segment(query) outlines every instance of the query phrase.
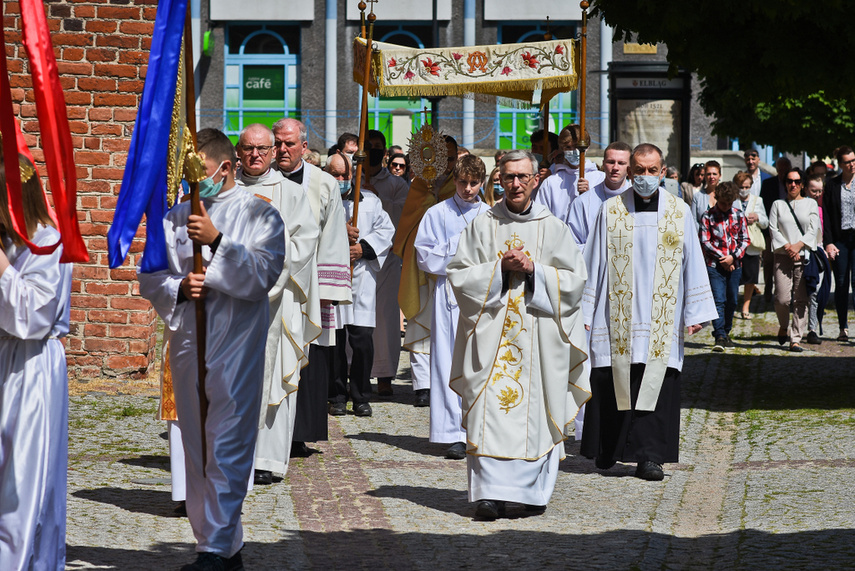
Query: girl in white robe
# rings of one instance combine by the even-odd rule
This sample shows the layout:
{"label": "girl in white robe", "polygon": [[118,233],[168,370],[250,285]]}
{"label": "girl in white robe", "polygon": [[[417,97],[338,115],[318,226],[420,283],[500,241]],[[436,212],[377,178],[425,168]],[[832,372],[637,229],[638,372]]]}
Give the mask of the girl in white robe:
{"label": "girl in white robe", "polygon": [[446,267],[456,253],[461,233],[476,216],[490,209],[478,198],[485,174],[484,163],[477,157],[469,155],[459,160],[452,174],[456,188],[456,195],[428,209],[420,225],[414,244],[419,268],[437,276],[434,293],[434,305],[431,329],[430,367],[431,372],[430,441],[438,443],[454,443],[447,453],[448,458],[459,459],[465,458],[465,447],[466,433],[462,426],[461,398],[449,388],[453,350],[459,314],[458,306],[446,276]]}
{"label": "girl in white robe", "polygon": [[[48,255],[34,255],[12,228],[7,206],[5,175],[0,168],[0,236],[3,245],[0,251],[0,441],[0,569],[64,569],[65,551],[68,423],[68,385],[65,352],[61,340],[69,331],[71,264],[60,264],[61,246]],[[38,246],[48,246],[59,242],[59,234],[52,226],[37,176],[32,173],[23,186],[25,215],[31,240]]]}

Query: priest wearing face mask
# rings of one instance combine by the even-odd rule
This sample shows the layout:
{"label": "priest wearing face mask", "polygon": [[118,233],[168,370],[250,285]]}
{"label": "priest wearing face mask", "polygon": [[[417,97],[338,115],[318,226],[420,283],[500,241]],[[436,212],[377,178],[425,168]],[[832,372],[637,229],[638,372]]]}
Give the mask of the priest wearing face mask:
{"label": "priest wearing face mask", "polygon": [[559,147],[563,154],[559,158],[552,166],[553,175],[548,177],[537,190],[534,200],[548,208],[554,215],[567,224],[569,219],[571,203],[580,195],[604,181],[605,177],[603,172],[599,171],[594,163],[586,160],[585,167],[584,179],[579,177],[580,152],[576,146],[581,137],[581,128],[576,124],[571,124],[564,128],[559,135]]}
{"label": "priest wearing face mask", "polygon": [[587,405],[581,451],[584,456],[596,459],[596,467],[606,470],[618,462],[637,462],[636,477],[647,480],[663,480],[662,464],[678,461],[680,410],[680,372],[682,368],[684,333],[695,334],[703,323],[718,317],[693,217],[685,202],[659,188],[665,171],[661,150],[652,144],[640,144],[633,150],[630,161],[631,190],[606,201],[599,213],[585,248],[585,259],[589,274],[582,301],[586,327],[590,330],[591,387],[593,396]]}

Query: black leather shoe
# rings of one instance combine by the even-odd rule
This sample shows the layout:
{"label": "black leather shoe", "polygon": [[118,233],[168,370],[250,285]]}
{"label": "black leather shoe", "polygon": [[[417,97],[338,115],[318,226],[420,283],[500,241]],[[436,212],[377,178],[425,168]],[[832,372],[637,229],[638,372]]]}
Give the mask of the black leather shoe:
{"label": "black leather shoe", "polygon": [[597,468],[602,470],[606,470],[614,466],[616,462],[613,458],[607,457],[597,457],[595,460],[595,464]]}
{"label": "black leather shoe", "polygon": [[377,392],[378,396],[383,397],[388,397],[393,396],[392,380],[391,376],[386,378],[378,378],[377,383]]}
{"label": "black leather shoe", "polygon": [[542,514],[546,511],[547,505],[537,505],[525,504],[524,507],[525,511],[533,515],[538,515]]}
{"label": "black leather shoe", "polygon": [[639,463],[636,470],[635,475],[638,478],[650,481],[660,481],[664,479],[664,473],[661,465],[648,460]]}
{"label": "black leather shoe", "polygon": [[234,555],[230,558],[226,560],[226,571],[244,571],[244,567],[242,563],[242,558],[240,550]]}
{"label": "black leather shoe", "polygon": [[312,454],[305,442],[297,441],[293,441],[291,448],[290,457],[308,457]]}
{"label": "black leather shoe", "polygon": [[187,517],[186,502],[184,501],[179,501],[175,508],[174,507],[173,513],[180,517]]}
{"label": "black leather shoe", "polygon": [[414,407],[430,407],[430,389],[419,389],[415,391],[415,396]]}
{"label": "black leather shoe", "polygon": [[372,416],[373,411],[369,403],[355,403],[353,406],[353,411],[355,416],[362,417],[368,417]]}
{"label": "black leather shoe", "polygon": [[822,342],[815,331],[809,331],[806,338],[806,343],[814,345],[820,345]]}
{"label": "black leather shoe", "polygon": [[346,415],[346,403],[332,402],[334,403],[329,403],[329,414],[332,416],[342,416]]}
{"label": "black leather shoe", "polygon": [[466,458],[466,444],[462,442],[458,442],[453,444],[447,449],[445,457],[448,459],[452,459],[459,460]]}
{"label": "black leather shoe", "polygon": [[263,470],[255,470],[254,473],[254,481],[253,479],[255,485],[271,485],[273,482],[273,475],[271,471]]}
{"label": "black leather shoe", "polygon": [[482,500],[478,502],[476,509],[476,517],[480,519],[492,521],[505,514],[505,502],[501,501],[487,500]]}
{"label": "black leather shoe", "polygon": [[777,340],[780,345],[782,345],[786,344],[789,339],[789,337],[786,333],[785,329],[785,334],[781,335],[780,330],[777,336]]}
{"label": "black leather shoe", "polygon": [[[227,560],[221,556],[208,552],[203,552],[198,554],[196,561],[194,563],[185,565],[181,569],[181,571],[227,571]],[[242,563],[239,569],[243,568]]]}

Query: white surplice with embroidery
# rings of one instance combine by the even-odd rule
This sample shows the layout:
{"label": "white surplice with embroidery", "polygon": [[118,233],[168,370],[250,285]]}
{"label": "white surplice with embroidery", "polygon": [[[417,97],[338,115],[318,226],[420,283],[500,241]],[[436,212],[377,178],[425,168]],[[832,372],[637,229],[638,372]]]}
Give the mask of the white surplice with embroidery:
{"label": "white surplice with embroidery", "polygon": [[[544,505],[551,495],[557,473],[553,464],[565,456],[562,443],[581,405],[591,396],[587,378],[582,375],[585,335],[579,306],[586,275],[584,262],[567,226],[536,203],[526,215],[513,214],[501,202],[474,220],[462,233],[457,252],[446,270],[461,311],[450,381],[452,389],[461,395],[466,433],[471,500],[486,498]],[[503,293],[500,255],[514,247],[521,247],[535,264],[533,293],[528,290],[521,273],[510,273],[509,289]]]}
{"label": "white surplice with embroidery", "polygon": [[[361,195],[356,226],[359,230],[359,241],[363,240],[370,245],[377,257],[372,260],[361,258],[353,264],[352,291],[352,304],[336,306],[334,313],[336,330],[346,325],[354,325],[374,328],[376,316],[376,296],[377,274],[382,268],[390,253],[395,230],[388,215],[383,209],[380,201],[371,191],[363,191]],[[341,200],[343,208],[341,225],[352,218],[353,208],[353,200]]]}
{"label": "white surplice with embroidery", "polygon": [[[70,294],[72,278],[72,264],[60,264],[61,245],[50,255],[35,255],[25,246],[17,247],[8,239],[3,242],[10,265],[0,277],[0,432],[2,439],[0,450],[0,568],[12,570],[65,568],[65,558],[68,416],[68,382],[65,351],[61,340],[69,331]],[[31,240],[38,246],[53,244],[59,240],[59,233],[51,227],[40,227]]]}
{"label": "white surplice with embroidery", "polygon": [[[625,285],[631,292],[631,322],[629,326],[629,363],[647,363],[653,322],[655,268],[659,262],[660,222],[665,216],[672,195],[660,192],[657,212],[636,212],[633,191],[629,190],[622,195],[609,199],[602,207],[589,237],[585,251],[585,259],[589,274],[583,298],[583,308],[586,325],[591,326],[591,367],[612,367],[612,335],[610,294],[613,298],[617,287],[609,282],[609,271],[612,255],[609,251],[609,235],[607,211],[612,201],[623,201],[633,224],[631,264],[631,284]],[[683,237],[675,306],[673,311],[671,343],[666,366],[681,370],[684,356],[683,349],[684,334],[686,326],[704,323],[717,316],[702,252],[695,228],[695,222],[690,210],[682,201],[676,200]],[[619,410],[629,410],[628,391],[618,387],[616,382]],[[658,394],[658,389],[652,400],[654,407]]]}
{"label": "white surplice with embroidery", "polygon": [[308,362],[308,346],[320,333],[320,309],[317,288],[317,270],[315,257],[319,231],[307,197],[300,185],[283,177],[277,170],[271,169],[259,176],[248,175],[241,170],[237,170],[236,181],[250,193],[269,203],[278,210],[287,228],[290,254],[280,279],[268,295],[270,303],[270,322],[266,349],[264,389],[261,416],[261,423],[256,450],[255,468],[282,473],[287,472],[295,416],[296,394],[299,385],[300,371]]}
{"label": "white surplice with embroidery", "polygon": [[419,268],[435,276],[433,312],[431,324],[430,359],[431,397],[430,410],[430,441],[440,443],[464,442],[466,433],[462,428],[462,411],[459,395],[450,390],[449,383],[455,335],[458,321],[459,309],[446,275],[446,267],[456,253],[461,233],[476,216],[490,209],[484,202],[467,203],[456,195],[428,209],[419,226],[414,244]]}

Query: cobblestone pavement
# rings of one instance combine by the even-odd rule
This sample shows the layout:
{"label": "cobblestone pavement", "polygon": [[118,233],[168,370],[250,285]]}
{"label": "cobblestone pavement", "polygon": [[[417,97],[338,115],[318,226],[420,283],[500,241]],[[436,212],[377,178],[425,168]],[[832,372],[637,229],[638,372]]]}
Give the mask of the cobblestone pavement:
{"label": "cobblestone pavement", "polygon": [[[359,568],[424,569],[461,568],[672,569],[845,569],[855,563],[855,344],[837,342],[836,319],[827,314],[824,344],[799,355],[781,350],[775,339],[777,327],[773,312],[759,312],[752,321],[736,319],[733,337],[738,347],[723,354],[711,353],[709,328],[689,339],[684,373],[681,463],[666,466],[665,482],[644,482],[632,477],[634,466],[620,464],[605,472],[578,455],[578,443],[568,443],[554,495],[545,514],[528,518],[521,508],[494,522],[473,521],[474,507],[467,502],[465,462],[444,459],[445,446],[428,443],[428,408],[413,408],[405,357],[392,399],[375,402],[372,418],[329,417],[330,440],[312,445],[319,451],[306,459],[293,459],[290,474],[272,485],[255,487],[244,504],[245,548],[242,555],[247,569]],[[68,508],[68,569],[176,569],[193,558],[193,538],[188,521],[172,513],[164,423],[153,420],[157,402],[153,383],[88,382],[72,384]]]}

